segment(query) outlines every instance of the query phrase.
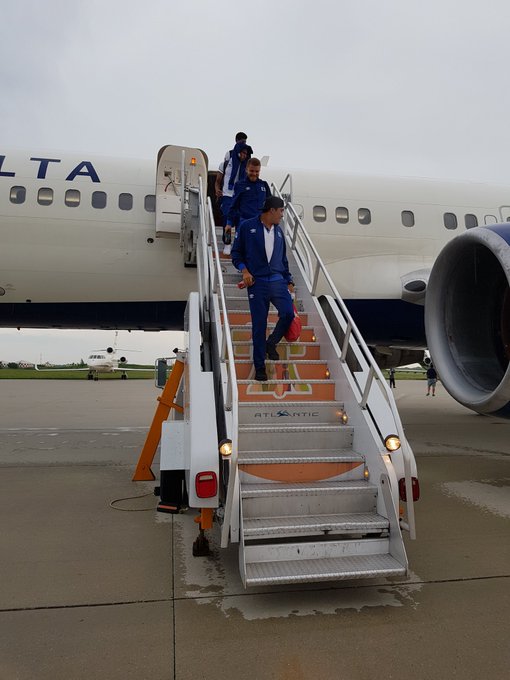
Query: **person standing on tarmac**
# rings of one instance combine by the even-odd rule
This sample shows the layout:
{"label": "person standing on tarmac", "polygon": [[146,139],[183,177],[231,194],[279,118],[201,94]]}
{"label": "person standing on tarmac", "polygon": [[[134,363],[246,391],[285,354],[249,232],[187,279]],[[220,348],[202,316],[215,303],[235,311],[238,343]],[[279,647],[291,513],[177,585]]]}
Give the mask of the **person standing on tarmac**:
{"label": "person standing on tarmac", "polygon": [[[246,172],[246,179],[236,182],[231,205],[228,214],[225,229],[225,234],[231,232],[232,227],[238,227],[241,222],[247,219],[259,216],[266,200],[271,194],[270,188],[267,182],[259,178],[261,166],[260,160],[256,158],[251,158],[247,161]],[[226,254],[230,254],[225,249]]]}
{"label": "person standing on tarmac", "polygon": [[394,388],[396,387],[395,378],[395,368],[393,367],[392,366],[389,370],[389,384],[390,388]]}
{"label": "person standing on tarmac", "polygon": [[427,370],[426,374],[427,378],[427,391],[426,396],[429,396],[431,389],[432,391],[432,396],[435,396],[435,392],[438,375],[432,363]]}
{"label": "person standing on tarmac", "polygon": [[[236,143],[233,149],[226,152],[224,161],[220,164],[215,183],[215,191],[217,199],[220,201],[220,207],[223,217],[223,240],[225,244],[225,227],[228,214],[232,200],[234,191],[234,186],[236,182],[245,178],[247,160],[253,153],[252,148],[246,144],[247,135],[240,131],[236,136]],[[227,239],[230,245],[230,233]]]}
{"label": "person standing on tarmac", "polygon": [[[281,198],[269,195],[264,204],[261,215],[242,222],[236,231],[232,253],[232,261],[237,270],[242,271],[243,281],[247,288],[252,324],[253,359],[256,380],[264,381],[268,380],[265,365],[266,353],[270,360],[280,360],[276,346],[288,329],[294,317],[292,296],[294,285],[287,261],[285,238],[279,223],[283,217],[284,203]],[[278,321],[273,331],[266,340],[267,321],[270,303],[274,304],[278,311]]]}

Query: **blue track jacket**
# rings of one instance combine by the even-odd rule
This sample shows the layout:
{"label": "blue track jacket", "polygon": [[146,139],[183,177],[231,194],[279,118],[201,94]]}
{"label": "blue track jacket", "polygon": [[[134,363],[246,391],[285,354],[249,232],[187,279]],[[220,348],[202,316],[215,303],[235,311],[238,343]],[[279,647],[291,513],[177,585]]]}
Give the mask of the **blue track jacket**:
{"label": "blue track jacket", "polygon": [[233,198],[227,219],[227,226],[237,226],[240,222],[260,215],[266,199],[271,195],[270,187],[266,181],[259,179],[253,182],[246,178],[235,183]]}
{"label": "blue track jacket", "polygon": [[274,226],[275,233],[273,254],[268,264],[265,247],[264,232],[265,227],[258,216],[244,221],[236,231],[234,242],[231,255],[233,264],[237,269],[246,268],[255,279],[263,277],[268,278],[279,275],[289,284],[292,280],[287,259],[285,238],[282,230],[278,224]]}

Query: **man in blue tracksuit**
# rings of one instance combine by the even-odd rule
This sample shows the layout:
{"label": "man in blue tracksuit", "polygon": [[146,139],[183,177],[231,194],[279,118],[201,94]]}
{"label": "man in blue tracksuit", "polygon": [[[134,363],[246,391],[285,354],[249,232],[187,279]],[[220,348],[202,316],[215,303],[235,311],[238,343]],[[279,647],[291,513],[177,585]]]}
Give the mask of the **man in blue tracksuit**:
{"label": "man in blue tracksuit", "polygon": [[[244,221],[236,231],[232,253],[232,261],[235,267],[242,272],[244,282],[247,288],[252,324],[253,360],[255,368],[255,379],[262,381],[267,380],[265,365],[266,353],[270,360],[279,360],[276,346],[289,327],[294,317],[294,310],[291,294],[295,288],[287,262],[285,238],[279,223],[283,217],[284,207],[283,200],[275,196],[270,196],[266,199],[261,215]],[[279,318],[275,328],[266,341],[267,320],[270,302],[278,309]]]}
{"label": "man in blue tracksuit", "polygon": [[234,192],[232,202],[228,213],[226,225],[226,231],[230,231],[232,227],[236,227],[243,221],[260,215],[266,199],[271,195],[270,187],[267,182],[259,178],[261,166],[260,160],[252,157],[247,161],[246,172],[246,179],[237,181],[234,187]]}

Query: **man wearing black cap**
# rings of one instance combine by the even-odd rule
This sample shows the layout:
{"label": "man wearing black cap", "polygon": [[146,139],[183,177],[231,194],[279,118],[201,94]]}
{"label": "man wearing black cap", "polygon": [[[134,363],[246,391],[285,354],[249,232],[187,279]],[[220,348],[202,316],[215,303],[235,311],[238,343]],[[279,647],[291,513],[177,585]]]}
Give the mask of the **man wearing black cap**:
{"label": "man wearing black cap", "polygon": [[[291,294],[295,288],[287,262],[285,238],[279,223],[283,217],[284,203],[279,197],[271,196],[266,199],[260,216],[244,221],[237,230],[232,251],[232,260],[235,267],[242,272],[243,280],[247,288],[252,324],[253,360],[255,368],[255,380],[267,381],[265,366],[266,353],[270,360],[278,360],[279,356],[276,347],[294,319],[294,310]],[[266,342],[267,320],[270,302],[278,309],[279,320]]]}

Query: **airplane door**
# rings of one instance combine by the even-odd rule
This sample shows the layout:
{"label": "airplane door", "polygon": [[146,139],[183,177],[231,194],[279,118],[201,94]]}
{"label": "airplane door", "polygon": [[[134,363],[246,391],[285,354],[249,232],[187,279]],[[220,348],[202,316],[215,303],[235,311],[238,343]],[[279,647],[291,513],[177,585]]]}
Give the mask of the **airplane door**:
{"label": "airplane door", "polygon": [[501,206],[499,210],[500,210],[500,214],[502,222],[510,222],[510,206]]}
{"label": "airplane door", "polygon": [[170,237],[181,234],[186,198],[186,191],[191,188],[196,190],[199,185],[199,177],[201,177],[204,197],[207,190],[207,155],[199,149],[172,145],[168,145],[161,148],[158,154],[156,184],[156,237]]}

